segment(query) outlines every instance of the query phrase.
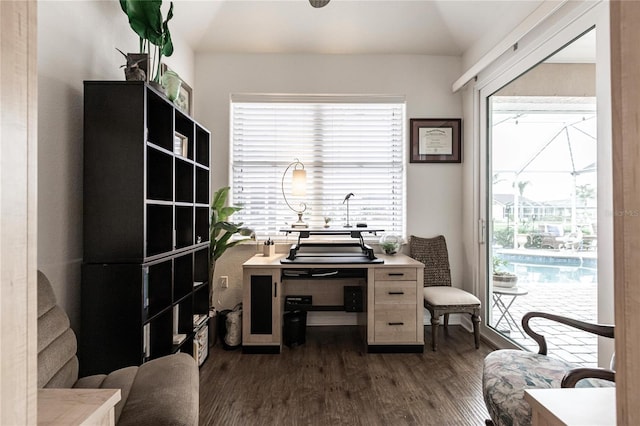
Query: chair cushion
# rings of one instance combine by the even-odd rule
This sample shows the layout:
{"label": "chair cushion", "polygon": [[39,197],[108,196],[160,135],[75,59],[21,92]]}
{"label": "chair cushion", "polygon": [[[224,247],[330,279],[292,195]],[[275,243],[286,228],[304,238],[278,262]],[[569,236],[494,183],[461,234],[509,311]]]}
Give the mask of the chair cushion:
{"label": "chair cushion", "polygon": [[[567,362],[547,356],[520,350],[499,350],[491,353],[484,359],[483,378],[483,396],[491,418],[496,426],[514,426],[531,424],[531,408],[524,398],[524,390],[529,389],[560,388],[562,379],[567,372],[577,366]],[[587,379],[579,381],[576,387],[600,387],[615,386],[610,382],[593,379]]]}
{"label": "chair cushion", "polygon": [[454,306],[469,305],[480,305],[480,300],[472,294],[458,288],[441,286],[435,286],[431,287],[423,287],[424,301],[430,305],[435,307],[440,306],[449,306],[456,305]]}
{"label": "chair cushion", "polygon": [[118,426],[154,426],[161,425],[184,426],[197,426],[199,415],[199,371],[194,359],[185,353],[179,353],[155,359],[143,364],[139,367],[125,407],[118,422]]}
{"label": "chair cushion", "polygon": [[102,374],[84,377],[80,379],[74,384],[73,388],[102,389],[121,389],[121,400],[115,405],[115,422],[118,423],[124,407],[127,403],[133,383],[139,367],[133,366],[117,370],[107,375]]}

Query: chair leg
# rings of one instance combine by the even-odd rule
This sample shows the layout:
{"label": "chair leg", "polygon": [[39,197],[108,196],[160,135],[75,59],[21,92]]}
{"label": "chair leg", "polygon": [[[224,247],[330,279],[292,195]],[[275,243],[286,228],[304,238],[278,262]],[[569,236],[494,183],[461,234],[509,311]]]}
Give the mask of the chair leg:
{"label": "chair leg", "polygon": [[476,349],[479,349],[480,345],[480,336],[479,329],[480,317],[478,312],[476,310],[472,316],[473,329],[474,335],[475,345]]}
{"label": "chair leg", "polygon": [[445,336],[449,336],[448,328],[449,320],[449,315],[450,314],[446,313],[444,315],[444,332]]}
{"label": "chair leg", "polygon": [[432,314],[431,318],[432,334],[432,350],[435,351],[437,350],[437,341],[438,327],[440,322],[438,317]]}

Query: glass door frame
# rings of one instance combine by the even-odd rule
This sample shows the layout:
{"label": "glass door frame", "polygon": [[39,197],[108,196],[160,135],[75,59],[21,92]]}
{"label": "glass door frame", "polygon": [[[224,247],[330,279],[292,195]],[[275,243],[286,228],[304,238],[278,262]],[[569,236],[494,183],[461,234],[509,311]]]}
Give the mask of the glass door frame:
{"label": "glass door frame", "polygon": [[[515,51],[505,54],[488,69],[479,75],[471,93],[473,103],[474,163],[473,177],[476,182],[474,198],[475,209],[474,214],[477,225],[477,240],[475,257],[478,261],[474,279],[478,284],[478,295],[484,307],[482,316],[481,329],[482,336],[498,347],[507,348],[517,347],[514,343],[488,325],[489,311],[492,306],[489,284],[488,248],[490,232],[491,186],[491,168],[488,144],[489,117],[488,112],[488,100],[491,95],[594,27],[596,31],[597,45],[596,57],[598,121],[598,154],[599,161],[598,180],[598,226],[599,232],[598,249],[599,264],[598,269],[598,314],[600,322],[613,322],[613,241],[612,198],[611,135],[611,95],[609,81],[610,72],[609,49],[609,7],[607,2],[580,4],[552,22],[524,37]],[[600,365],[604,364],[613,348],[613,343],[599,350]]]}

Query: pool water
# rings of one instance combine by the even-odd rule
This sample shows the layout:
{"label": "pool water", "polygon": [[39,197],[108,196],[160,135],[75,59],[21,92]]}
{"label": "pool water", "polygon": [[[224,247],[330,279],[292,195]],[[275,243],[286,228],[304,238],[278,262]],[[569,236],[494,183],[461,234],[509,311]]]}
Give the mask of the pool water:
{"label": "pool water", "polygon": [[540,265],[516,264],[511,264],[509,270],[516,274],[521,282],[534,282],[545,283],[560,282],[583,283],[593,283],[597,282],[597,270],[593,268],[581,267],[564,267]]}

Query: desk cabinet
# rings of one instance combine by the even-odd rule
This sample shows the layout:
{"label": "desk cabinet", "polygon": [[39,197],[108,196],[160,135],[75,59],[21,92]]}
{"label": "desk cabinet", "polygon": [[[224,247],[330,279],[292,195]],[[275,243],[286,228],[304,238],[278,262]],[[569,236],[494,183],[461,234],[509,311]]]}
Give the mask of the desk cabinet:
{"label": "desk cabinet", "polygon": [[[422,321],[422,304],[417,302],[422,300],[421,294],[418,293],[421,286],[417,279],[418,273],[418,268],[375,268],[373,272],[373,292],[370,292],[369,304],[373,309],[369,311],[368,345],[410,345],[404,348],[409,349],[413,345],[420,345],[424,344]],[[371,347],[375,349],[385,349],[375,346]]]}
{"label": "desk cabinet", "polygon": [[279,352],[281,343],[281,327],[282,309],[280,281],[280,269],[267,268],[263,269],[252,269],[249,273],[245,273],[243,277],[243,345],[246,352],[251,352],[251,347],[262,352]]}

